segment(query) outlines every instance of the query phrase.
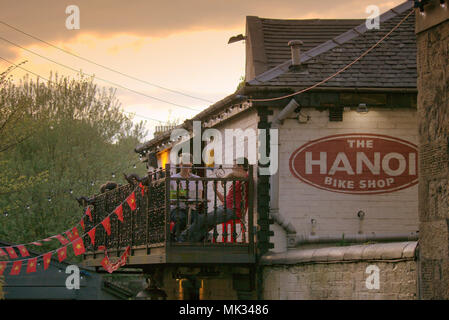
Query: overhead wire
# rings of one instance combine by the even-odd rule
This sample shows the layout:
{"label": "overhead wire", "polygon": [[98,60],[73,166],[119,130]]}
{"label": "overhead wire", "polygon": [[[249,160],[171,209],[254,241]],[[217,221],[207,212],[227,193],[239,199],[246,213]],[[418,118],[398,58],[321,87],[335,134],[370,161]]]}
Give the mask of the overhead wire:
{"label": "overhead wire", "polygon": [[[114,82],[94,75],[86,74],[92,77],[99,80],[110,84],[126,90],[139,95],[152,99],[171,105],[190,110],[198,112],[201,110],[169,101],[149,95],[135,90]],[[81,71],[76,69],[54,60],[38,53],[26,48],[3,37],[0,37],[0,41],[1,40],[19,48],[32,54],[33,54],[53,63],[77,73]]]}
{"label": "overhead wire", "polygon": [[24,31],[5,22],[0,19],[0,23],[16,31],[52,47],[72,56],[90,63],[103,68],[110,71],[121,75],[140,82],[156,87],[163,90],[178,94],[195,99],[200,100],[204,102],[212,103],[214,102],[203,98],[187,94],[178,90],[171,89],[160,85],[149,82],[127,74],[104,65],[87,58],[85,58],[79,55],[59,47],[55,45],[33,35]]}

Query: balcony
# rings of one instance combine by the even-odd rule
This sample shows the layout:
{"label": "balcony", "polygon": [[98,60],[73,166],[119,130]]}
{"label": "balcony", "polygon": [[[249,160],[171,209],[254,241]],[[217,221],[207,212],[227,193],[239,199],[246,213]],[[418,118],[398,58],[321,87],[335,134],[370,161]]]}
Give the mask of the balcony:
{"label": "balcony", "polygon": [[[154,171],[142,181],[146,189],[143,196],[138,181],[119,187],[96,196],[91,200],[92,222],[84,216],[87,231],[96,225],[95,245],[91,245],[89,237],[84,238],[86,252],[83,256],[83,265],[100,267],[105,252],[98,247],[105,246],[112,263],[124,252],[127,246],[131,246],[131,253],[128,260],[127,267],[143,268],[158,264],[251,264],[255,262],[254,210],[253,205],[254,194],[253,167],[249,165],[247,178],[225,177],[217,177],[214,173],[219,168],[194,168],[204,173],[204,177],[186,179],[181,177],[176,178],[172,175],[177,170],[168,165],[162,170]],[[123,202],[123,222],[119,221],[115,214],[111,214],[111,234],[108,235],[100,223],[108,215]],[[134,212],[124,201],[134,190],[137,206]],[[220,201],[219,196],[214,190],[227,195],[225,202]],[[181,222],[176,224],[173,220]],[[224,210],[227,214],[223,215]]]}

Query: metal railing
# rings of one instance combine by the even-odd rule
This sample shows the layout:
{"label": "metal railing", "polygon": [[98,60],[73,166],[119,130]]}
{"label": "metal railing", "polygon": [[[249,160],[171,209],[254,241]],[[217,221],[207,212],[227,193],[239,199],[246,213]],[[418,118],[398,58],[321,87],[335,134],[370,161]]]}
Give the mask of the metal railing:
{"label": "metal railing", "polygon": [[[217,176],[213,173],[219,168],[194,168],[195,171],[204,171],[204,177],[186,177],[180,176],[175,173],[179,168],[168,165],[163,169],[153,171],[144,180],[146,191],[142,196],[138,183],[130,184],[105,192],[94,197],[92,203],[92,223],[84,216],[86,231],[98,224],[119,205],[124,202],[123,206],[123,222],[119,221],[115,215],[111,214],[111,233],[109,237],[101,226],[96,227],[95,245],[91,245],[89,238],[85,237],[85,242],[87,254],[94,254],[94,258],[100,246],[105,246],[109,253],[118,255],[127,246],[136,249],[147,248],[148,253],[152,247],[174,247],[178,245],[211,246],[249,246],[249,252],[254,252],[253,173],[253,167],[249,165],[247,177]],[[138,208],[133,212],[124,200],[134,191]],[[221,202],[219,192],[224,198]],[[220,167],[221,171],[228,169]]]}

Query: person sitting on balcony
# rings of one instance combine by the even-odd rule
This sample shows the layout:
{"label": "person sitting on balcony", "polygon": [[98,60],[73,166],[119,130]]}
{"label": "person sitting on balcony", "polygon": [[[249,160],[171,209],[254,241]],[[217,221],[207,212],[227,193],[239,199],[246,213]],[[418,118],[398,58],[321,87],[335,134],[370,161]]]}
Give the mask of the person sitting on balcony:
{"label": "person sitting on balcony", "polygon": [[[248,183],[241,181],[235,181],[235,193],[232,185],[225,198],[223,194],[216,190],[216,185],[214,184],[214,190],[217,196],[222,203],[226,203],[226,208],[222,204],[215,210],[210,211],[206,215],[202,214],[198,214],[195,220],[190,227],[183,231],[179,239],[180,242],[188,241],[197,242],[203,239],[209,231],[213,229],[216,225],[237,219],[241,219],[245,212],[248,206]],[[224,178],[248,178],[248,162],[247,158],[240,158],[234,161],[234,165],[231,173]],[[244,208],[242,211],[241,204],[244,197]]]}
{"label": "person sitting on balcony", "polygon": [[[186,228],[189,207],[192,215],[195,216],[195,212],[197,204],[194,202],[202,198],[203,187],[201,182],[196,183],[196,181],[190,180],[170,180],[170,199],[171,205],[170,220],[172,223],[172,237],[174,238]],[[198,178],[200,177],[191,173],[192,166],[191,155],[189,154],[182,154],[180,162],[180,172],[171,176],[173,178],[183,178],[187,179],[192,178]]]}

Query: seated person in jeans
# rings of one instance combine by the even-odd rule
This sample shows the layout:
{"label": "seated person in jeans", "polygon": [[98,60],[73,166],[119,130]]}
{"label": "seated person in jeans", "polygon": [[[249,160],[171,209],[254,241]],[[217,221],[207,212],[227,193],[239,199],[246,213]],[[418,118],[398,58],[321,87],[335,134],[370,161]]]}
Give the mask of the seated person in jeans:
{"label": "seated person in jeans", "polygon": [[[179,241],[188,241],[197,242],[204,238],[209,231],[215,227],[215,225],[226,222],[230,220],[242,218],[242,212],[241,208],[242,198],[245,197],[243,214],[245,212],[248,205],[248,192],[244,192],[248,189],[247,182],[243,183],[242,181],[235,181],[235,193],[232,186],[225,198],[218,190],[214,190],[222,203],[226,203],[226,208],[222,205],[217,207],[216,211],[211,211],[206,214],[208,215],[198,214],[195,220],[189,228],[182,232]],[[232,172],[225,178],[246,178],[248,175],[247,171],[248,165],[248,160],[245,158],[240,158],[234,161],[234,166]]]}
{"label": "seated person in jeans", "polygon": [[[196,209],[196,203],[190,204],[187,201],[201,199],[203,187],[201,182],[196,183],[196,181],[180,180],[170,180],[170,199],[171,204],[170,221],[175,223],[172,232],[173,236],[175,236],[186,228],[187,220],[187,216],[189,205],[194,210]],[[199,176],[192,174],[191,171],[192,166],[191,155],[181,155],[180,168],[181,166],[180,172],[171,176],[173,178],[199,178]],[[193,216],[195,216],[194,211]]]}

